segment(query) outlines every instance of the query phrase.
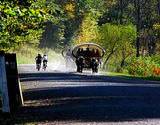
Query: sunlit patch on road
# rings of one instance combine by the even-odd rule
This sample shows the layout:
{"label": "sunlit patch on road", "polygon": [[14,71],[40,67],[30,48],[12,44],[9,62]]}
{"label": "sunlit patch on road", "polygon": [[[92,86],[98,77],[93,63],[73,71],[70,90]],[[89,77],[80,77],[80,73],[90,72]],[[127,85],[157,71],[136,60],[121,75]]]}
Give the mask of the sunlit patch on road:
{"label": "sunlit patch on road", "polygon": [[18,65],[18,69],[19,73],[23,73],[21,72],[26,73],[52,73],[50,72],[57,73],[55,72],[60,73],[58,72],[65,73],[73,73],[81,75],[87,75],[85,76],[92,75],[100,75],[101,73],[102,72],[98,73],[100,72],[96,73],[92,73],[92,70],[90,69],[84,69],[83,73],[77,73],[76,68],[77,70],[75,62],[72,60],[70,60],[66,62],[67,61],[63,58],[61,57],[57,59],[52,60],[54,59],[49,60],[48,65],[45,71],[41,68],[40,71],[37,71],[36,66],[35,64],[24,64]]}

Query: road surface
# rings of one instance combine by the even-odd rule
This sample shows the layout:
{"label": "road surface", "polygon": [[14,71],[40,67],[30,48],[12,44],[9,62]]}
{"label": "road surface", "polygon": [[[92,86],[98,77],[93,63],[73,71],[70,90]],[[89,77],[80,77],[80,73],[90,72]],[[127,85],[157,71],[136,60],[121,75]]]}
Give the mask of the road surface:
{"label": "road surface", "polygon": [[98,74],[92,74],[89,70],[83,74],[78,74],[73,71],[65,71],[56,69],[47,69],[47,71],[36,71],[34,65],[20,65],[19,68],[19,76],[21,81],[21,85],[23,89],[24,105],[16,114],[16,124],[27,123],[29,122],[34,123],[49,125],[59,125],[63,124],[76,125],[160,125],[160,86],[159,82],[153,81],[145,81],[137,79],[129,79],[121,77],[117,77],[105,76]]}

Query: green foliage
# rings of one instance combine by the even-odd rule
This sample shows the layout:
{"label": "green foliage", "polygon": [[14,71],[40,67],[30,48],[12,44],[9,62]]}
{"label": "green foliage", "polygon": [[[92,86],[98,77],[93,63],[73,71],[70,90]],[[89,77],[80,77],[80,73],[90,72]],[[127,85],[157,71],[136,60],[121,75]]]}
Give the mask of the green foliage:
{"label": "green foliage", "polygon": [[[60,18],[58,17],[62,15],[62,11],[60,11],[60,9],[58,5],[53,2],[55,1],[46,2],[46,0],[37,0],[36,2],[32,1],[31,0],[29,6],[18,5],[15,3],[4,2],[0,2],[0,11],[1,15],[0,20],[0,48],[1,50],[5,50],[15,46],[18,44],[24,43],[25,42],[29,42],[26,40],[24,41],[24,40],[27,36],[29,39],[27,40],[32,41],[35,40],[39,40],[42,33],[45,22],[50,21],[54,23],[55,24],[59,24],[60,22]],[[58,11],[59,15],[57,13]],[[34,36],[36,35],[37,37]]]}
{"label": "green foliage", "polygon": [[77,35],[76,35],[74,40],[74,44],[78,44],[88,42],[95,42],[98,36],[98,28],[97,21],[98,13],[90,12],[91,13],[87,13],[83,19],[82,23]]}
{"label": "green foliage", "polygon": [[[103,61],[104,67],[111,71],[126,72],[126,69],[131,74],[143,76],[154,76],[157,71],[157,75],[159,71],[160,60],[159,56],[160,52],[160,21],[159,23],[160,12],[159,8],[156,7],[160,5],[157,0],[150,1],[144,0],[139,1],[121,0],[77,0],[28,0],[24,1],[14,0],[13,1],[7,0],[0,1],[0,50],[9,50],[17,48],[22,45],[28,50],[24,53],[22,49],[18,55],[18,57],[23,57],[22,55],[26,55],[27,58],[21,60],[26,60],[34,55],[39,51],[38,47],[47,47],[56,49],[59,48],[63,49],[65,45],[79,44],[83,42],[95,42],[101,45],[106,51]],[[139,53],[144,56],[155,54],[154,56],[148,57],[135,58],[134,56],[136,52],[136,39],[139,38],[141,43],[139,49]],[[27,44],[37,46],[36,51],[27,49],[30,48],[24,45]],[[140,17],[138,21],[138,16]]]}
{"label": "green foliage", "polygon": [[155,68],[160,67],[160,63],[154,59],[156,58],[154,57],[141,57],[137,58],[135,57],[128,61],[128,64],[127,69],[129,74],[137,76],[146,76],[144,77],[149,76],[155,76],[154,71]]}
{"label": "green foliage", "polygon": [[103,25],[99,27],[99,33],[100,37],[98,39],[100,44],[104,47],[109,49],[113,47],[114,45],[116,49],[119,46],[123,46],[124,44],[122,43],[128,42],[133,43],[136,37],[136,30],[134,26],[132,25],[122,26],[124,25],[113,25],[108,23]]}
{"label": "green foliage", "polygon": [[[113,65],[114,65],[114,70],[120,67],[121,60],[125,61],[134,51],[134,43],[136,36],[136,30],[134,26],[132,25],[115,25],[107,23],[101,26],[100,25],[99,32],[98,43],[105,48],[106,52],[104,60],[104,64],[103,68],[107,67],[106,66],[110,69],[112,69]],[[112,56],[116,57],[115,58],[113,62],[111,60],[110,62],[115,64],[109,64],[108,63]],[[117,62],[118,63],[120,64],[118,66]],[[117,57],[118,55],[118,59]],[[115,63],[116,61],[117,63]],[[115,66],[116,64],[116,68]],[[110,66],[112,67],[109,67]]]}
{"label": "green foliage", "polygon": [[105,1],[103,0],[101,2],[98,0],[79,0],[78,5],[78,6],[82,12],[88,12],[94,10],[103,12],[101,11],[104,11],[105,7]]}
{"label": "green foliage", "polygon": [[155,54],[157,55],[154,55],[150,57],[152,61],[154,61],[159,67],[160,65],[160,58],[159,54]]}

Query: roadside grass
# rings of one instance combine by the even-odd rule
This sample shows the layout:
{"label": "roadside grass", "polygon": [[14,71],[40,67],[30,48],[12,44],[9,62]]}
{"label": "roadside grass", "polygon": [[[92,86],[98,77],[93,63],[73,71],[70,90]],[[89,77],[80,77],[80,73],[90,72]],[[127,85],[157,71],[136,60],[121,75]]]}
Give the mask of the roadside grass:
{"label": "roadside grass", "polygon": [[153,76],[144,77],[142,76],[136,76],[125,73],[121,73],[111,72],[104,72],[103,74],[110,76],[117,76],[122,77],[126,79],[140,79],[145,80],[156,81],[160,81],[160,76],[155,77]]}
{"label": "roadside grass", "polygon": [[60,55],[58,54],[54,51],[54,50],[46,48],[41,49],[35,46],[29,45],[22,45],[24,46],[20,46],[18,49],[14,50],[12,50],[10,51],[16,53],[17,57],[17,63],[20,64],[34,64],[35,62],[35,57],[36,57],[38,53],[44,55],[42,54],[47,54],[49,59],[55,59]]}
{"label": "roadside grass", "polygon": [[132,76],[126,73],[122,73],[112,72],[106,72],[105,74],[109,75],[110,76]]}

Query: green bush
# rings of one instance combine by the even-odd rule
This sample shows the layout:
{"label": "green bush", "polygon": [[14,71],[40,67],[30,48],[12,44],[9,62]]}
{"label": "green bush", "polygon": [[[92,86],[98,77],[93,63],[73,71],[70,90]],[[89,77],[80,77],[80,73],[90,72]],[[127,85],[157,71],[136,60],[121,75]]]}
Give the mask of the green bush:
{"label": "green bush", "polygon": [[128,71],[129,74],[137,76],[146,76],[144,77],[149,76],[154,76],[154,72],[153,71],[155,67],[159,67],[159,63],[157,59],[153,56],[154,57],[141,57],[137,58],[135,57],[131,59],[130,60],[128,63],[127,67],[126,67]]}
{"label": "green bush", "polygon": [[152,56],[151,59],[153,61],[160,67],[160,55],[157,54],[157,55]]}

